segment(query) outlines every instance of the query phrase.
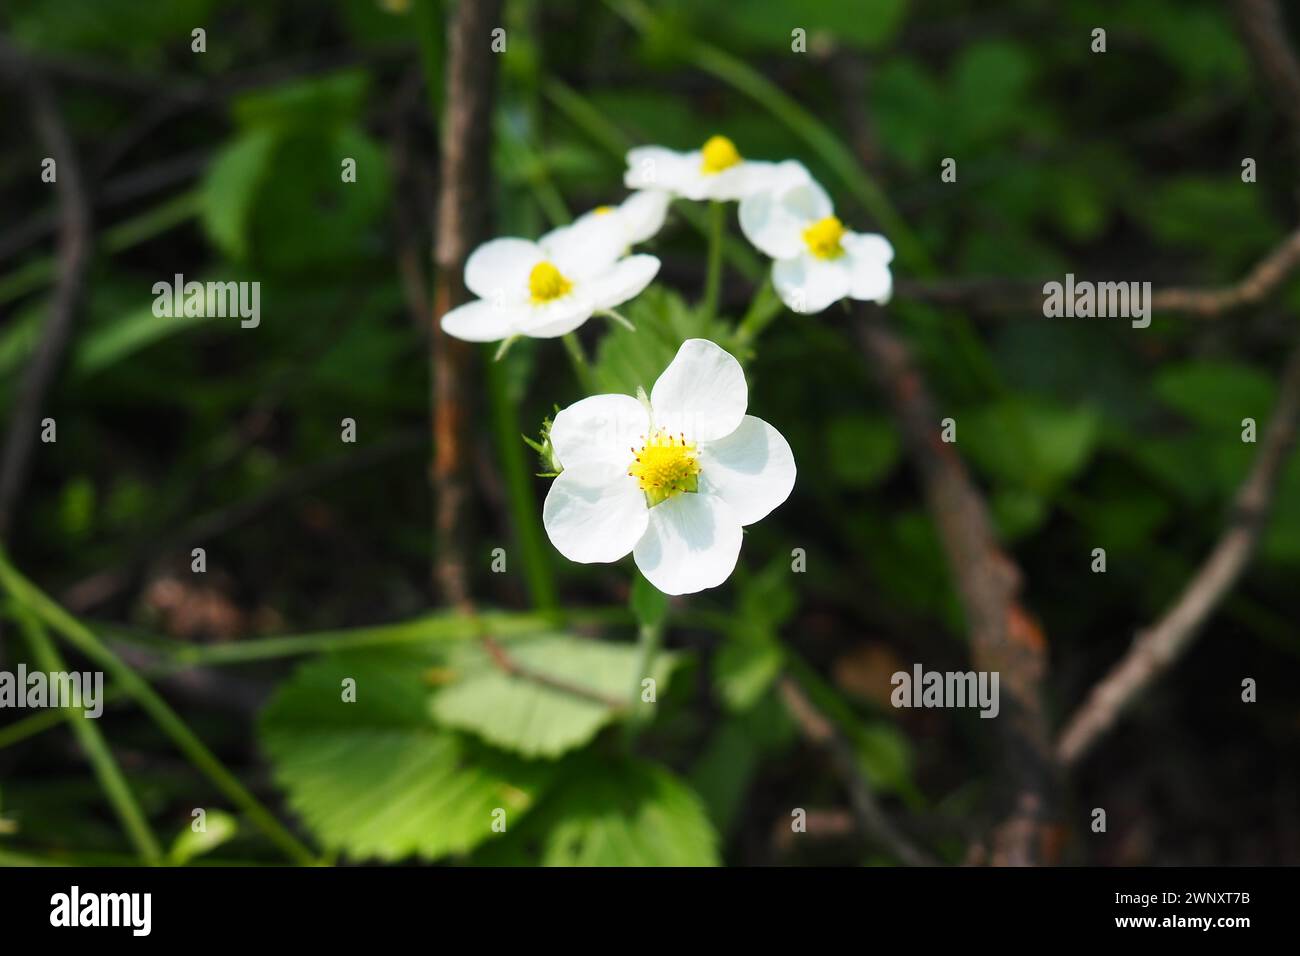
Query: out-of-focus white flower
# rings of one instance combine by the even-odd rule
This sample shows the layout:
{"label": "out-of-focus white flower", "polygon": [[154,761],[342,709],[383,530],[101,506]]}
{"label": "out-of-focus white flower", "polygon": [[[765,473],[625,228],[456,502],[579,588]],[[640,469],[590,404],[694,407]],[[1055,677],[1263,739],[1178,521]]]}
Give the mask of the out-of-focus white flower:
{"label": "out-of-focus white flower", "polygon": [[660,259],[646,254],[627,256],[622,223],[611,218],[608,222],[566,226],[547,234],[538,243],[512,237],[492,240],[477,248],[466,261],[464,280],[468,289],[480,298],[449,311],[441,320],[442,329],[456,338],[476,342],[498,341],[516,336],[547,338],[561,336],[578,328],[596,312],[616,307],[642,292],[658,272]]}
{"label": "out-of-focus white flower", "polygon": [[553,483],[544,504],[543,519],[550,540],[565,557],[580,563],[613,562],[631,553],[639,569],[654,586],[668,594],[692,593],[722,584],[736,566],[744,527],[761,519],[788,498],[797,474],[790,446],[776,428],[746,413],[748,394],[742,367],[730,354],[709,340],[688,339],[654,385],[647,403],[625,395],[598,395],[581,400],[557,414],[548,437],[563,470]]}
{"label": "out-of-focus white flower", "polygon": [[741,229],[752,244],[773,259],[772,278],[775,289],[788,307],[797,312],[817,313],[844,297],[886,303],[892,294],[892,278],[889,266],[895,251],[883,235],[851,233],[834,214],[832,203],[825,191],[798,161],[781,162],[767,189],[741,200],[739,214]]}
{"label": "out-of-focus white flower", "polygon": [[617,206],[599,206],[576,219],[570,228],[600,230],[612,224],[621,236],[623,243],[622,249],[625,253],[631,246],[648,240],[657,234],[665,222],[668,207],[672,197],[666,190],[647,189],[634,192]]}
{"label": "out-of-focus white flower", "polygon": [[658,189],[692,200],[740,200],[766,187],[776,169],[775,163],[743,159],[731,140],[723,136],[713,136],[699,150],[680,152],[657,146],[636,147],[628,152],[624,183],[631,189]]}

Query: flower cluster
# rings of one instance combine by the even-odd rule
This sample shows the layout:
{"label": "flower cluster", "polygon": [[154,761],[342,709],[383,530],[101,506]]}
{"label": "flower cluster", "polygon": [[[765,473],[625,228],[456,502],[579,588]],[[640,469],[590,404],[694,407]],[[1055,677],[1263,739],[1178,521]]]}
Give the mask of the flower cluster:
{"label": "flower cluster", "polygon": [[[649,396],[592,395],[559,412],[549,429],[549,447],[557,475],[546,498],[542,519],[553,545],[571,561],[586,563],[616,561],[631,553],[642,574],[665,594],[691,593],[722,584],[736,566],[744,527],[762,518],[790,496],[796,473],[792,450],[776,428],[746,413],[749,393],[740,363],[720,346],[704,339],[689,339],[657,380]],[[698,150],[679,152],[652,145],[629,150],[624,182],[634,192],[618,206],[600,207],[534,241],[518,238],[495,239],[476,249],[466,262],[464,284],[478,299],[447,312],[440,323],[446,333],[474,343],[568,336],[594,315],[607,314],[645,289],[660,271],[659,258],[631,250],[660,232],[672,199],[738,201],[740,230],[756,248],[772,259],[771,284],[787,307],[798,313],[819,313],[843,298],[887,302],[892,290],[892,247],[883,236],[851,232],[836,215],[829,196],[801,163],[748,160],[727,137],[713,136]]]}

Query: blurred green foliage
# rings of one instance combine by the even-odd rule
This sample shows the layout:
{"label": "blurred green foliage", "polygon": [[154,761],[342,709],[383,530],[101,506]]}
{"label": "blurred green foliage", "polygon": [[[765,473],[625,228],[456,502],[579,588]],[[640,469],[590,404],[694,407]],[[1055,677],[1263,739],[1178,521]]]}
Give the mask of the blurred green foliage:
{"label": "blurred green foliage", "polygon": [[[441,55],[437,3],[406,2],[7,0],[0,22],[9,38],[49,60],[96,199],[99,245],[69,358],[52,401],[60,440],[42,452],[10,550],[58,595],[107,568],[129,579],[94,615],[169,630],[173,643],[214,639],[165,622],[147,586],[188,567],[189,536],[205,534],[220,600],[240,611],[239,640],[407,618],[427,605],[426,373],[423,332],[407,313],[399,256],[427,265],[440,84],[411,85]],[[527,672],[587,690],[588,698],[499,669],[480,643],[463,640],[323,653],[296,667],[260,663],[250,673],[274,688],[251,749],[249,729],[193,707],[195,730],[243,769],[269,759],[277,790],[317,846],[346,860],[465,860],[485,864],[703,864],[768,860],[767,834],[793,807],[842,803],[844,791],[826,764],[794,753],[796,732],[774,688],[782,673],[795,673],[852,740],[866,774],[881,791],[959,831],[974,790],[992,787],[988,742],[968,725],[940,734],[855,689],[836,665],[862,645],[892,647],[900,659],[960,659],[963,619],[942,550],[887,411],[854,349],[842,312],[776,318],[756,344],[732,338],[756,284],[732,263],[718,316],[698,308],[704,246],[696,211],[678,203],[651,249],[664,260],[661,281],[624,309],[636,332],[597,320],[583,331],[600,391],[647,390],[686,337],[709,337],[747,357],[752,412],[780,426],[800,463],[795,497],[748,533],[741,568],[724,590],[667,607],[634,585],[629,611],[596,640],[560,625],[500,645]],[[850,227],[873,228],[872,189],[880,189],[940,276],[1060,277],[1065,274],[1195,285],[1234,281],[1291,227],[1294,174],[1222,4],[1208,0],[906,1],[665,0],[639,30],[625,3],[508,1],[491,203],[499,234],[535,236],[562,218],[623,196],[621,151],[632,142],[691,149],[721,131],[752,158],[801,158],[827,187]],[[989,492],[998,528],[1028,568],[1027,592],[1067,676],[1051,688],[1056,709],[1077,698],[1079,674],[1103,670],[1211,546],[1255,449],[1241,440],[1243,418],[1267,424],[1287,322],[1267,310],[1210,323],[1158,315],[1149,331],[1108,320],[1047,320],[1031,312],[988,320],[898,298],[893,310],[957,429],[958,448]],[[526,604],[502,448],[580,395],[557,343],[520,342],[495,370],[476,376],[475,590],[487,605]],[[123,849],[90,778],[23,743],[22,760],[4,781],[5,845],[108,860]],[[1300,463],[1290,462],[1256,569],[1217,627],[1265,643],[1294,668],[1293,579],[1300,567]],[[4,261],[0,284],[0,404],[7,412],[50,305],[49,243],[27,242]],[[172,861],[270,855],[245,823],[211,810],[206,840],[185,831],[196,781],[165,763],[131,773],[145,811],[176,839]],[[154,317],[149,287],[173,276],[261,281],[264,321],[254,337],[229,320]],[[627,604],[627,569],[571,566],[546,549],[539,575],[559,579],[566,606]],[[39,150],[26,141],[7,148],[0,165],[6,231],[47,213],[53,200],[30,185]],[[633,623],[671,635],[654,668],[660,697],[650,728],[628,731],[638,662]],[[711,49],[778,85],[801,109],[797,124],[707,68]],[[114,745],[155,752],[164,746],[146,723],[121,719]],[[853,175],[807,143],[818,122],[855,158]],[[153,183],[114,200],[108,187],[135,172]],[[1085,574],[1092,547],[1111,554],[1105,582]],[[338,444],[343,416],[360,423],[356,450]],[[198,156],[191,175],[168,181],[166,163]],[[510,551],[510,574],[487,572],[494,547]],[[1108,53],[1089,53],[1089,30],[1106,25]],[[793,547],[806,549],[808,574],[789,574]],[[339,186],[342,159],[356,159],[357,183]],[[189,52],[193,27],[207,29],[207,54]],[[1245,156],[1259,160],[1259,182],[1241,182]],[[343,679],[356,680],[356,703],[339,706]],[[358,452],[380,456],[353,472],[342,462]],[[946,157],[957,159],[957,183],[938,179]],[[417,222],[415,244],[402,246],[403,216]],[[807,53],[791,52],[794,29],[806,30]],[[535,508],[546,482],[525,485]]]}

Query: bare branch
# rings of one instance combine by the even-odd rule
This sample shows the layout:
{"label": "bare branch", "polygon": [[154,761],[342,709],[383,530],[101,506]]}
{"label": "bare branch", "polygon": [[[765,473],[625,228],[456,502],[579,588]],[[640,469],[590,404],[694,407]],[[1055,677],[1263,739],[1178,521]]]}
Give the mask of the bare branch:
{"label": "bare branch", "polygon": [[912,844],[891,822],[880,806],[869,783],[863,774],[854,747],[832,722],[819,711],[795,679],[789,675],[783,675],[778,682],[778,689],[787,710],[810,742],[827,751],[848,790],[855,815],[863,832],[878,841],[903,863],[910,866],[926,866],[936,864],[927,854]]}
{"label": "bare branch", "polygon": [[24,374],[16,399],[0,462],[0,540],[6,536],[30,469],[32,452],[45,399],[64,356],[82,294],[91,251],[91,212],[83,187],[76,154],[53,97],[43,77],[27,65],[22,55],[0,38],[0,66],[25,86],[39,140],[55,163],[60,219],[58,246],[59,277],[37,348]]}
{"label": "bare branch", "polygon": [[[1151,309],[1154,313],[1179,314],[1201,318],[1217,318],[1240,309],[1258,305],[1267,300],[1300,265],[1300,230],[1296,230],[1265,256],[1237,284],[1216,288],[1172,287],[1152,290]],[[1048,280],[1037,281],[996,278],[974,279],[899,281],[896,292],[898,298],[968,308],[985,313],[1042,313],[1043,287]]]}
{"label": "bare branch", "polygon": [[973,659],[978,669],[999,673],[1004,700],[1001,724],[1005,736],[1006,762],[1013,791],[1011,810],[994,834],[992,862],[999,865],[1027,865],[1054,861],[1059,831],[1055,821],[1057,782],[1040,690],[1047,666],[1047,647],[1040,629],[1018,601],[1021,573],[997,542],[986,502],[951,444],[940,440],[939,417],[926,384],[903,343],[886,325],[882,310],[867,305],[858,328],[861,346],[883,385],[910,454],[924,484],[928,507],[937,527],[966,615]]}
{"label": "bare branch", "polygon": [[1276,489],[1277,481],[1295,436],[1300,409],[1300,345],[1290,355],[1282,380],[1279,398],[1252,469],[1236,494],[1230,525],[1203,564],[1165,614],[1151,628],[1138,634],[1126,656],[1096,685],[1061,733],[1057,746],[1057,758],[1064,766],[1074,765],[1115,724],[1125,709],[1184,654],[1201,628],[1239,578],[1258,545]]}
{"label": "bare branch", "polygon": [[496,58],[490,51],[490,30],[500,22],[501,0],[461,0],[450,15],[445,86],[446,104],[442,123],[439,204],[435,236],[435,260],[438,272],[430,334],[430,353],[434,450],[431,476],[435,499],[435,583],[445,599],[458,606],[468,606],[470,599],[465,558],[469,504],[470,439],[467,383],[474,354],[470,346],[445,334],[438,325],[444,313],[469,299],[463,280],[464,264],[471,250],[485,235],[490,163],[491,120],[496,78]]}
{"label": "bare branch", "polygon": [[1300,158],[1300,63],[1288,41],[1287,25],[1276,0],[1235,0],[1234,8],[1243,40],[1267,91],[1287,124],[1292,147]]}

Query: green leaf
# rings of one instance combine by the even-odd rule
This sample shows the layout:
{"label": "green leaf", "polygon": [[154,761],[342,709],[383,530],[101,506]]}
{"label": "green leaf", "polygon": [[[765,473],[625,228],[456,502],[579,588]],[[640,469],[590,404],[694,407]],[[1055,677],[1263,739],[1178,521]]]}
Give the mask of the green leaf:
{"label": "green leaf", "polygon": [[1255,368],[1239,363],[1205,360],[1199,360],[1165,368],[1156,378],[1155,391],[1159,399],[1197,424],[1230,433],[1239,440],[1242,418],[1255,417],[1258,430],[1266,424],[1275,398],[1276,387],[1272,379]]}
{"label": "green leaf", "polygon": [[720,649],[714,662],[714,674],[715,684],[726,707],[733,712],[746,711],[759,700],[779,674],[784,662],[784,653],[773,632],[767,627],[737,627],[730,628],[726,641]]}
{"label": "green leaf", "polygon": [[[358,859],[399,860],[415,855],[432,860],[470,850],[492,834],[493,812],[500,807],[511,817],[528,810],[551,776],[550,764],[524,761],[438,727],[427,712],[428,687],[421,680],[422,673],[442,660],[427,650],[374,650],[329,656],[305,665],[280,689],[265,710],[260,725],[261,741],[273,764],[275,781],[287,792],[288,802],[325,847]],[[356,702],[342,701],[343,679],[355,679]]]}
{"label": "green leaf", "polygon": [[909,792],[913,791],[911,749],[907,738],[895,726],[881,721],[856,726],[855,738],[858,754],[867,776],[876,789],[886,793]]}
{"label": "green leaf", "polygon": [[833,419],[827,426],[825,442],[828,466],[832,475],[843,485],[856,488],[868,488],[886,477],[898,461],[901,446],[894,428],[883,418],[854,415]]}
{"label": "green leaf", "polygon": [[721,325],[689,307],[677,294],[659,286],[652,286],[620,310],[636,327],[635,332],[616,325],[601,339],[594,371],[601,391],[635,395],[639,387],[648,393],[658,377],[671,361],[682,343],[689,338],[710,338],[725,346],[725,332]]}
{"label": "green leaf", "polygon": [[1089,459],[1096,444],[1099,423],[1096,413],[1086,407],[1066,408],[1037,398],[1017,397],[1002,400],[962,416],[958,425],[958,439],[962,448],[978,466],[990,475],[1022,488],[1046,494],[1077,473]]}
{"label": "green leaf", "polygon": [[234,837],[238,830],[238,823],[232,815],[219,810],[207,810],[205,814],[204,831],[194,831],[191,825],[182,830],[173,843],[168,855],[168,865],[182,866],[197,857],[208,853]]}
{"label": "green leaf", "polygon": [[[588,743],[603,727],[622,717],[632,688],[637,685],[640,650],[632,644],[612,644],[557,635],[501,642],[501,647],[522,674],[509,674],[479,646],[464,648],[451,662],[457,678],[437,692],[432,701],[432,713],[442,725],[477,735],[489,743],[531,757],[554,757]],[[671,654],[657,655],[651,675],[662,690],[677,660]]]}
{"label": "green leaf", "polygon": [[1001,135],[1022,125],[1025,117],[1024,98],[1030,87],[1033,74],[1031,62],[1019,46],[1006,41],[984,41],[971,44],[964,49],[953,69],[950,81],[954,103],[951,119],[966,141],[986,140]]}
{"label": "green leaf", "polygon": [[[75,351],[73,364],[77,372],[83,375],[90,375],[103,370],[156,342],[182,331],[212,322],[217,318],[215,308],[205,308],[202,316],[157,316],[150,305],[103,324],[87,332]],[[238,327],[239,317],[227,317],[220,320]]]}
{"label": "green leaf", "polygon": [[698,795],[687,784],[660,765],[633,759],[609,759],[586,755],[567,766],[564,781],[501,842],[485,847],[473,861],[489,865],[600,866],[713,866],[718,864],[718,838]]}
{"label": "green leaf", "polygon": [[237,121],[246,128],[259,127],[281,129],[292,128],[319,131],[328,127],[339,127],[351,124],[360,116],[365,102],[369,81],[365,71],[350,69],[304,79],[291,83],[274,85],[243,95],[235,102],[232,111]]}
{"label": "green leaf", "polygon": [[241,135],[219,152],[207,170],[200,188],[200,220],[211,242],[226,255],[237,260],[246,259],[249,249],[249,223],[259,189],[270,170],[270,162],[279,138],[275,131],[262,129]]}
{"label": "green leaf", "polygon": [[653,586],[642,574],[636,573],[633,583],[630,598],[630,608],[640,627],[658,627],[666,618],[668,610],[668,597]]}

